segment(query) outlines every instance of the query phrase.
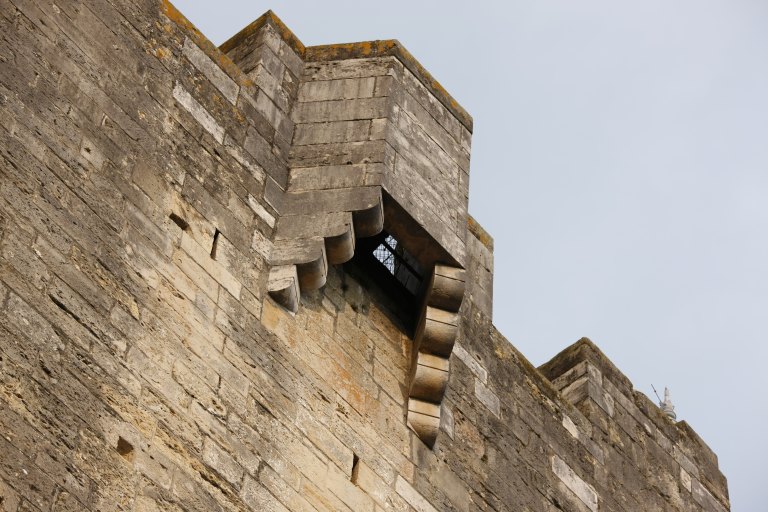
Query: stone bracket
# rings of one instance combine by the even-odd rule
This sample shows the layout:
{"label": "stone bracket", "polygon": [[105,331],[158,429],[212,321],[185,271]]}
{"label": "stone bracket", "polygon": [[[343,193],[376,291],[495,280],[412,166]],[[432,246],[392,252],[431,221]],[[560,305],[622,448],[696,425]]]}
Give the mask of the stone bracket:
{"label": "stone bracket", "polygon": [[294,313],[298,310],[299,296],[299,283],[296,265],[283,265],[279,266],[273,266],[270,270],[267,287],[269,295],[279,304],[288,310]]}
{"label": "stone bracket", "polygon": [[450,358],[458,331],[458,312],[463,300],[466,284],[466,273],[464,269],[438,264],[434,268],[426,293],[421,317],[416,332],[412,353],[407,420],[408,425],[427,446],[433,446],[437,436],[440,420],[441,404],[447,388],[450,366]]}

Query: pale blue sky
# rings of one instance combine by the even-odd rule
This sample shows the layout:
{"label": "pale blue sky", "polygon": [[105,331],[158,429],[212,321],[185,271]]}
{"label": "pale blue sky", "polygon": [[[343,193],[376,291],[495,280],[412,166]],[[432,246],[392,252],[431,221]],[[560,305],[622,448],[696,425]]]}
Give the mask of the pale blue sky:
{"label": "pale blue sky", "polygon": [[641,391],[652,397],[651,384],[670,387],[679,418],[687,420],[719,456],[721,468],[729,479],[733,512],[763,512],[768,509],[768,488],[762,462],[768,458],[768,404],[762,388],[768,348],[768,2],[761,0],[647,0],[632,2],[581,0],[478,2],[206,1],[179,0],[173,3],[217,45],[268,9],[273,9],[306,45],[397,38],[474,117],[470,211],[495,238],[495,324],[537,366],[583,335],[593,339]]}

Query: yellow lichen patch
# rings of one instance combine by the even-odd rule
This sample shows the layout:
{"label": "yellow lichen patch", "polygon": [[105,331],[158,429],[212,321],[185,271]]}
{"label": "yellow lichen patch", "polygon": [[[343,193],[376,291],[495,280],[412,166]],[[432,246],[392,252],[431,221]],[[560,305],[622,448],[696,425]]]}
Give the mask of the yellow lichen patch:
{"label": "yellow lichen patch", "polygon": [[159,47],[155,49],[154,48],[153,55],[154,55],[159,59],[163,59],[171,55],[171,51],[167,48],[163,47]]}
{"label": "yellow lichen patch", "polygon": [[241,86],[251,85],[253,83],[230,58],[211,43],[210,48],[206,45],[203,49],[213,60],[217,62],[220,68],[222,69]]}
{"label": "yellow lichen patch", "polygon": [[[227,55],[217,47],[206,37],[185,17],[167,0],[163,0],[163,13],[178,26],[186,30],[191,38],[203,51],[206,55],[219,65],[219,67],[240,85],[250,84],[249,80]],[[169,24],[165,24],[162,29],[171,34],[174,28]]]}
{"label": "yellow lichen patch", "polygon": [[228,52],[232,49],[241,44],[243,41],[256,32],[264,25],[266,13],[245,27],[239,32],[223,43],[219,48],[223,52]]}
{"label": "yellow lichen patch", "polygon": [[198,36],[204,38],[201,32],[179,11],[176,8],[169,0],[162,0],[162,11],[165,16],[179,26],[194,33]]}
{"label": "yellow lichen patch", "polygon": [[267,23],[271,24],[280,36],[282,40],[298,54],[303,57],[305,52],[305,47],[301,42],[284,24],[271,10],[269,10],[220,46],[219,49],[223,52],[228,52],[233,48],[241,44],[248,38],[255,34]]}
{"label": "yellow lichen patch", "polygon": [[275,27],[283,40],[296,52],[303,56],[306,47],[301,42],[285,24],[270,10],[264,14],[269,17],[270,21],[272,21]]}
{"label": "yellow lichen patch", "polygon": [[152,55],[161,60],[172,56],[172,51],[167,47],[160,44],[156,39],[153,38],[145,42],[144,46],[145,50],[148,54]]}
{"label": "yellow lichen patch", "polygon": [[469,231],[487,248],[492,251],[494,247],[494,243],[493,239],[485,230],[472,216],[468,216],[467,222]]}
{"label": "yellow lichen patch", "polygon": [[322,61],[346,59],[359,58],[367,58],[379,56],[392,55],[393,50],[400,45],[396,40],[377,40],[371,41],[325,45],[316,46],[307,48],[305,56],[307,61]]}
{"label": "yellow lichen patch", "polygon": [[375,47],[374,43],[370,42],[364,42],[359,45],[360,54],[365,55],[365,56],[370,55],[373,53]]}

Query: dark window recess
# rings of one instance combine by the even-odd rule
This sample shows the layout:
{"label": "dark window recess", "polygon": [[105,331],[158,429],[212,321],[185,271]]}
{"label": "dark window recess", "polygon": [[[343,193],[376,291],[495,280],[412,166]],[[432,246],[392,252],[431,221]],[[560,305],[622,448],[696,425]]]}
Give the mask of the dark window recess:
{"label": "dark window recess", "polygon": [[213,237],[212,246],[210,254],[211,258],[215,260],[217,255],[217,251],[219,239],[220,231],[216,229]]}
{"label": "dark window recess", "polygon": [[408,331],[414,331],[424,281],[423,272],[417,260],[392,236],[385,231],[377,236],[357,239],[355,254],[351,261],[344,265],[344,269],[372,293],[386,310]]}
{"label": "dark window recess", "polygon": [[353,453],[352,469],[350,481],[355,484],[359,483],[358,482],[359,470],[359,457]]}
{"label": "dark window recess", "polygon": [[423,279],[417,262],[398,242],[393,236],[387,235],[373,251],[374,256],[411,294],[416,295],[419,291],[420,286]]}

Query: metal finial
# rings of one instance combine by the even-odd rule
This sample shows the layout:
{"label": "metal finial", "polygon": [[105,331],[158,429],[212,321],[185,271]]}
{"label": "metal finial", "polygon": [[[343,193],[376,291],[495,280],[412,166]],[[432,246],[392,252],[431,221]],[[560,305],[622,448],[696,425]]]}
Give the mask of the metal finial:
{"label": "metal finial", "polygon": [[664,400],[660,401],[659,405],[663,413],[673,420],[676,420],[676,415],[674,406],[672,403],[669,390],[666,386],[664,392]]}

